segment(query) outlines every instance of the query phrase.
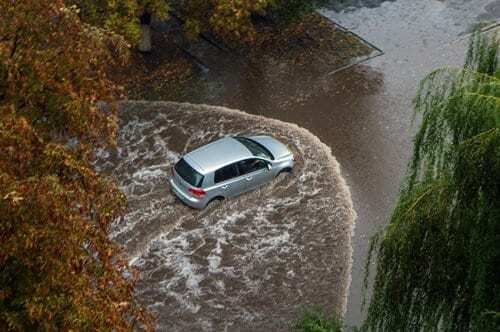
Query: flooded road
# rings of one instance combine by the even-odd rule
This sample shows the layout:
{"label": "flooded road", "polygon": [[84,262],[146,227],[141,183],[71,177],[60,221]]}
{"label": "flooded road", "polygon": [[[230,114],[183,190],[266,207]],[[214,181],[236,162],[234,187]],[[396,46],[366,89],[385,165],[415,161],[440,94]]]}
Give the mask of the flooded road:
{"label": "flooded road", "polygon": [[[355,216],[349,191],[340,173],[339,165],[328,148],[313,135],[298,126],[218,107],[160,102],[129,102],[121,105],[118,150],[99,152],[96,168],[114,178],[128,198],[129,209],[123,220],[111,229],[111,237],[125,246],[131,264],[142,271],[136,297],[158,316],[158,331],[288,331],[304,305],[318,304],[342,316],[346,309],[351,266],[351,239]],[[181,155],[212,140],[228,135],[247,134],[270,134],[287,143],[297,157],[293,174],[281,176],[258,190],[224,202],[220,206],[201,211],[194,210],[182,204],[169,190],[168,183],[171,168]]]}
{"label": "flooded road", "polygon": [[[441,66],[453,66],[462,64],[468,41],[466,34],[477,24],[488,24],[498,20],[500,16],[500,0],[395,0],[391,1],[369,0],[345,0],[340,6],[338,1],[332,1],[332,5],[322,10],[322,14],[356,33],[382,50],[384,54],[361,64],[331,75],[315,70],[284,68],[264,63],[251,76],[235,72],[232,81],[239,83],[220,89],[216,86],[189,97],[187,101],[227,106],[251,113],[298,124],[309,130],[332,149],[332,153],[339,161],[351,190],[355,209],[358,215],[353,243],[353,274],[346,320],[348,324],[355,325],[361,321],[362,282],[364,274],[364,265],[370,237],[386,223],[393,207],[412,147],[412,139],[415,129],[412,125],[412,100],[416,93],[419,81],[428,73]],[[213,81],[214,73],[208,73],[206,81]]]}
{"label": "flooded road", "polygon": [[[129,114],[121,138],[123,146],[129,146],[118,155],[103,156],[103,169],[114,172],[131,201],[131,211],[121,228],[114,230],[114,238],[125,244],[135,258],[132,262],[145,271],[145,282],[140,289],[141,295],[160,316],[161,327],[176,330],[286,330],[301,304],[318,304],[329,310],[343,311],[345,303],[341,289],[331,285],[348,285],[346,273],[349,250],[346,246],[346,228],[337,234],[326,216],[315,212],[334,202],[314,191],[310,185],[315,183],[325,188],[338,185],[337,180],[308,175],[292,183],[289,178],[264,190],[265,203],[259,204],[255,197],[236,202],[227,216],[215,211],[200,223],[192,211],[177,205],[165,186],[168,167],[184,152],[206,140],[228,133],[245,132],[251,129],[274,130],[264,121],[238,124],[223,117],[219,120],[208,113],[202,119],[211,125],[200,129],[200,119],[158,114],[151,110],[140,115]],[[500,14],[500,0],[351,0],[349,6],[332,5],[320,12],[351,30],[383,50],[383,55],[334,74],[290,66],[284,67],[266,61],[252,73],[234,71],[224,86],[211,79],[218,74],[213,70],[208,73],[202,89],[180,101],[221,105],[254,114],[298,124],[311,132],[327,145],[340,164],[351,192],[355,210],[358,215],[352,246],[353,252],[352,278],[345,322],[358,326],[363,317],[361,308],[364,267],[370,237],[385,225],[393,207],[411,150],[413,132],[411,102],[423,77],[437,67],[462,65],[467,43],[467,33],[477,24],[498,21]],[[302,149],[298,137],[279,129],[278,134],[292,141],[296,149]],[[313,212],[305,221],[298,212],[305,207]],[[235,253],[225,257],[228,242],[235,244]],[[276,211],[286,213],[288,223],[281,223]],[[331,274],[331,270],[338,260],[343,271]],[[302,230],[300,225],[306,221],[313,226]],[[216,70],[231,71],[232,66],[222,66]],[[164,220],[177,220],[173,225]],[[241,322],[252,322],[251,327]]]}

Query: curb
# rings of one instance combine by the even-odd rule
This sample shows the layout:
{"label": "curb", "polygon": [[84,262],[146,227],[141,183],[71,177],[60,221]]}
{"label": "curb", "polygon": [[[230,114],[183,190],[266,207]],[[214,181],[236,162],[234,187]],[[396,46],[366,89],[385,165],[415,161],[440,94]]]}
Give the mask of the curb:
{"label": "curb", "polygon": [[372,59],[376,58],[385,54],[383,50],[378,47],[364,38],[357,34],[335,21],[324,15],[320,11],[316,11],[318,15],[319,15],[341,30],[345,33],[354,36],[354,37],[370,47],[375,50],[372,54],[366,57],[362,57],[359,59],[351,63],[336,69],[328,73],[327,72],[327,76],[332,75],[339,72],[350,68],[355,66],[366,62]]}

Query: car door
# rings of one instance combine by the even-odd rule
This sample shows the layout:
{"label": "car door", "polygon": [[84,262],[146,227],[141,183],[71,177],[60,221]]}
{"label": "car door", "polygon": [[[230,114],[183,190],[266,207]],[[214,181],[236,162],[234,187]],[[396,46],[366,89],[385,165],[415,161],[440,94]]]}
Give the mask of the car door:
{"label": "car door", "polygon": [[239,172],[236,163],[234,163],[223,167],[215,171],[214,176],[214,185],[218,188],[218,192],[224,197],[230,197],[235,196],[243,192],[245,188],[245,184],[243,178],[239,176]]}
{"label": "car door", "polygon": [[261,185],[269,180],[270,172],[265,161],[261,159],[255,158],[251,158],[249,159],[243,160],[237,163],[238,168],[240,176],[244,179],[244,191],[248,191],[257,187]]}

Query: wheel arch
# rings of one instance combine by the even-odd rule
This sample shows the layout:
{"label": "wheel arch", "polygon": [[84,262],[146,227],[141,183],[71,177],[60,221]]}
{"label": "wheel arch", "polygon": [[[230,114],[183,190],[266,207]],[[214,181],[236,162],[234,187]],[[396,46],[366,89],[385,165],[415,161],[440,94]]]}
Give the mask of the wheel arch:
{"label": "wheel arch", "polygon": [[210,199],[208,203],[206,204],[211,204],[209,203],[219,200],[217,201],[221,201],[225,200],[225,197],[221,195],[218,195]]}

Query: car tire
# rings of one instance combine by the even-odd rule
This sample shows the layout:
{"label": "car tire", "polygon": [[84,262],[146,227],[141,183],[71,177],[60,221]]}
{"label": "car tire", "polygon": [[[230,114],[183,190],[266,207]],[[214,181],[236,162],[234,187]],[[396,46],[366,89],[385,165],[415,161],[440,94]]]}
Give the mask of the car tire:
{"label": "car tire", "polygon": [[280,170],[276,176],[276,177],[280,177],[279,176],[288,174],[292,172],[292,169],[290,168],[285,168],[281,170]]}
{"label": "car tire", "polygon": [[216,208],[221,204],[224,199],[223,197],[215,197],[207,203],[206,208],[211,210]]}

